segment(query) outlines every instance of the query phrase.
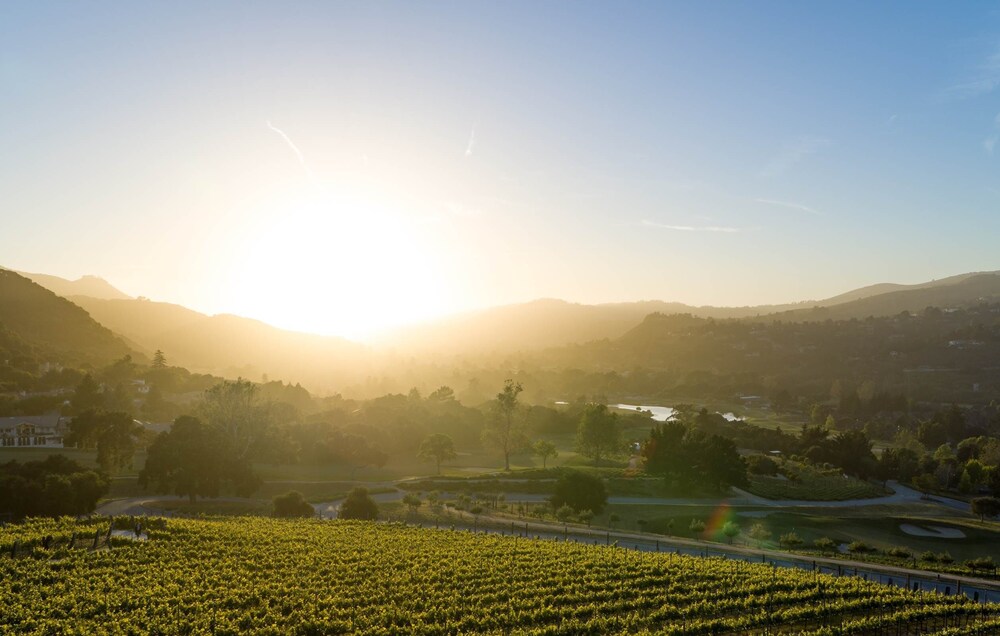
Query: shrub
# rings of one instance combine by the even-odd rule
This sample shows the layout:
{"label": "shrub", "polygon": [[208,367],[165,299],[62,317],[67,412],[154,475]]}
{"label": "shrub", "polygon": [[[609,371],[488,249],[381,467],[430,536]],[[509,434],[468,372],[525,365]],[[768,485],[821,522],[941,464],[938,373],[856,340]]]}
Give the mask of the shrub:
{"label": "shrub", "polygon": [[704,532],[706,526],[704,522],[697,519],[693,519],[689,525],[689,530],[694,534],[699,534]]}
{"label": "shrub", "polygon": [[823,537],[816,539],[813,543],[814,547],[824,552],[831,552],[837,550],[837,543],[828,537]]}
{"label": "shrub", "polygon": [[780,535],[779,540],[779,544],[783,547],[791,549],[794,549],[800,546],[804,543],[803,539],[795,532],[791,532],[789,533]]}
{"label": "shrub", "polygon": [[980,570],[996,570],[996,564],[991,556],[986,556],[965,561],[965,566],[974,572]]}
{"label": "shrub", "polygon": [[274,517],[287,518],[311,517],[315,515],[315,511],[312,505],[308,503],[300,492],[296,491],[291,491],[283,495],[275,496],[272,501],[273,507],[272,514]]}
{"label": "shrub", "polygon": [[950,554],[949,552],[945,551],[937,555],[937,561],[945,565],[950,564],[954,562],[954,558]]}
{"label": "shrub", "polygon": [[851,542],[848,546],[848,550],[849,552],[858,554],[862,553],[866,553],[875,551],[875,549],[864,542],[859,540]]}
{"label": "shrub", "polygon": [[909,559],[913,558],[913,552],[908,548],[900,546],[893,546],[886,550],[886,554],[891,557],[905,559]]}
{"label": "shrub", "polygon": [[938,562],[938,555],[931,551],[926,551],[920,554],[920,560],[925,562],[932,563]]}
{"label": "shrub", "polygon": [[565,505],[576,511],[589,510],[599,514],[604,508],[607,501],[607,490],[603,481],[598,477],[577,471],[567,471],[557,480],[551,500],[553,508],[557,509]]}
{"label": "shrub", "polygon": [[749,531],[749,536],[760,544],[770,539],[772,535],[765,525],[759,522],[752,525]]}
{"label": "shrub", "polygon": [[776,462],[769,457],[762,455],[753,455],[747,458],[748,469],[751,474],[773,476],[777,475],[778,471],[778,466]]}
{"label": "shrub", "polygon": [[348,495],[340,507],[338,516],[342,519],[375,520],[378,517],[379,511],[377,504],[370,497],[366,488],[362,487],[355,487]]}
{"label": "shrub", "polygon": [[403,497],[402,502],[403,504],[410,508],[411,513],[415,513],[420,506],[422,501],[418,495],[413,493],[408,493]]}

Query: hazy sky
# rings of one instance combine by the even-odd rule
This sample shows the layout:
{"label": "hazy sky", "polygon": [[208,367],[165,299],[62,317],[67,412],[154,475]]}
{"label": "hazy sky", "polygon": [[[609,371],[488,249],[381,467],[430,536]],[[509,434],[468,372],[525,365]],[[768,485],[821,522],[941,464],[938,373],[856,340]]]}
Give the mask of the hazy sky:
{"label": "hazy sky", "polygon": [[128,293],[183,304],[203,311],[239,313],[291,328],[358,337],[386,325],[491,305],[551,296],[582,302],[659,299],[701,304],[741,305],[821,298],[877,281],[916,282],[967,271],[1000,269],[1000,5],[995,3],[837,2],[538,3],[11,2],[0,4],[0,266],[72,277],[99,274]]}

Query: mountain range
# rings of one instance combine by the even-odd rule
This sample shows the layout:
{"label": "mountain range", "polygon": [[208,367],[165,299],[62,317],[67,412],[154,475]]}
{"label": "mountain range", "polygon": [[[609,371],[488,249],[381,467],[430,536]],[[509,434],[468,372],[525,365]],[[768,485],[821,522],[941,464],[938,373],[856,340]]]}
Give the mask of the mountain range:
{"label": "mountain range", "polygon": [[[40,274],[24,274],[36,283],[34,290],[20,289],[19,294],[0,293],[0,325],[24,340],[70,351],[76,359],[119,356],[130,350],[147,355],[164,350],[169,362],[196,371],[260,379],[266,374],[269,378],[302,383],[314,391],[328,392],[386,370],[391,360],[414,355],[426,360],[530,352],[569,344],[621,338],[651,314],[687,314],[700,318],[803,322],[847,319],[921,312],[928,306],[944,308],[966,306],[1000,298],[1000,272],[975,272],[915,285],[876,284],[822,300],[788,304],[739,307],[696,307],[678,303],[655,301],[585,305],[554,299],[544,299],[472,312],[395,330],[379,338],[371,348],[345,339],[286,331],[252,319],[229,315],[208,315],[174,304],[130,297],[95,275],[73,281]],[[4,270],[6,284],[17,278],[28,281],[12,271]],[[66,320],[67,329],[56,329],[55,324]]]}

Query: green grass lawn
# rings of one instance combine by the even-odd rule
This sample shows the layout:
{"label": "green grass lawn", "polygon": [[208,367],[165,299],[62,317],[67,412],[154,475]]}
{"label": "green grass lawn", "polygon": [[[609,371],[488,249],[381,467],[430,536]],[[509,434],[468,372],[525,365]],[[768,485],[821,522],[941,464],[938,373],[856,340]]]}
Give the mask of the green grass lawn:
{"label": "green grass lawn", "polygon": [[[782,534],[794,532],[805,541],[803,548],[809,548],[816,539],[827,536],[838,543],[848,543],[859,540],[883,550],[895,546],[905,546],[918,555],[924,551],[947,552],[959,563],[964,560],[989,555],[1000,563],[1000,523],[982,522],[972,516],[923,504],[872,506],[852,509],[804,508],[790,511],[768,507],[740,507],[693,505],[652,506],[632,505],[609,505],[606,511],[594,518],[593,525],[608,526],[610,514],[616,514],[620,520],[614,526],[624,529],[637,530],[643,528],[647,531],[684,537],[693,537],[689,527],[693,519],[709,524],[714,519],[735,521],[745,533],[737,540],[743,544],[748,540],[745,535],[754,524],[761,523],[772,535],[762,546],[780,550],[778,539]],[[966,536],[960,539],[911,536],[899,528],[904,523],[923,527],[934,526],[960,529]],[[644,526],[637,523],[641,519],[645,521]]]}

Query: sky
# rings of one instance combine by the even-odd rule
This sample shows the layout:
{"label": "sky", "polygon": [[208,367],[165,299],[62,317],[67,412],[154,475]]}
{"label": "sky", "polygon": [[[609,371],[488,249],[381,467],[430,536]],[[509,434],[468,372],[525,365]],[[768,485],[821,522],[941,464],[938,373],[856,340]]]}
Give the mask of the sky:
{"label": "sky", "polygon": [[387,327],[459,312],[547,297],[587,303],[656,299],[702,305],[747,305],[819,299],[876,282],[915,283],[964,272],[1000,269],[1000,3],[884,2],[158,2],[40,2],[0,3],[0,266],[73,278],[98,274],[128,294],[185,305],[209,313],[236,313],[292,329],[363,339]]}

